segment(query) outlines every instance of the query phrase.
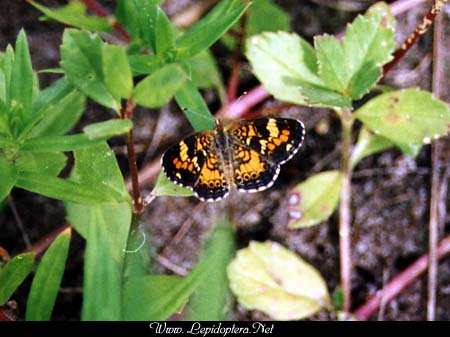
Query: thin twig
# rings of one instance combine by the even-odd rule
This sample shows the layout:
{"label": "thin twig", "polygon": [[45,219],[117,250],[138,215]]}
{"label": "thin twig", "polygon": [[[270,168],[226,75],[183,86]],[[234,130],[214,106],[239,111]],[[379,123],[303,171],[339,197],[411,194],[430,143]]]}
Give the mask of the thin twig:
{"label": "thin twig", "polygon": [[[428,281],[427,321],[434,321],[436,308],[436,295],[438,271],[437,256],[437,243],[439,239],[439,231],[441,216],[440,217],[441,191],[442,183],[440,165],[439,166],[443,144],[439,141],[431,145],[432,161],[431,190],[430,211],[429,234],[429,258]],[[433,74],[432,89],[435,96],[439,98],[443,95],[443,75],[445,71],[443,59],[443,16],[439,16],[436,20],[434,28],[433,51]]]}
{"label": "thin twig", "polygon": [[12,197],[12,195],[11,194],[8,198],[8,203],[15,219],[16,224],[20,231],[21,231],[22,237],[25,243],[27,251],[31,249],[31,243],[28,235],[24,227],[23,222],[18,212]]}
{"label": "thin twig", "polygon": [[417,27],[407,40],[401,45],[401,47],[394,52],[392,61],[384,65],[383,70],[383,76],[401,59],[416,42],[428,29],[432,24],[436,16],[440,11],[447,0],[436,0],[431,8],[422,21]]}
{"label": "thin twig", "polygon": [[[407,287],[411,284],[427,269],[428,263],[428,253],[419,258],[407,268],[388,283],[383,289],[378,291],[372,296],[362,305],[352,313],[361,320],[367,320],[378,310],[381,302],[382,294],[387,303],[397,296]],[[440,242],[437,248],[437,253],[438,259],[441,259],[450,253],[450,236],[448,236]]]}

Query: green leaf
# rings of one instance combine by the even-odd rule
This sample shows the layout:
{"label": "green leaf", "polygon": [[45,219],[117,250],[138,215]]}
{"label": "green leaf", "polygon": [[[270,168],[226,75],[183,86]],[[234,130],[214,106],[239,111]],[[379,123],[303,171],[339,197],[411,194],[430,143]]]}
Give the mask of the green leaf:
{"label": "green leaf", "polygon": [[[124,266],[124,257],[127,244],[127,239],[131,221],[131,202],[117,202],[109,204],[95,205],[81,205],[77,203],[66,203],[67,216],[68,220],[73,226],[87,241],[85,257],[85,263],[83,287],[83,297],[82,320],[122,320],[122,299],[122,290]],[[97,191],[99,184],[117,191],[120,195],[127,194],[124,182],[115,157],[105,142],[89,149],[74,151],[76,167],[72,175],[73,179],[82,184],[89,185],[92,191]]]}
{"label": "green leaf", "polygon": [[309,227],[320,223],[329,218],[337,206],[339,199],[341,188],[341,175],[339,171],[327,171],[313,175],[305,181],[299,184],[290,192],[289,215],[288,227],[291,229]]}
{"label": "green leaf", "polygon": [[16,256],[5,265],[0,271],[0,305],[4,305],[10,298],[16,290],[22,283],[31,271],[33,267],[35,257],[34,253],[24,253]]}
{"label": "green leaf", "polygon": [[327,87],[355,100],[360,98],[363,94],[367,93],[376,82],[381,74],[381,66],[386,63],[391,59],[391,53],[394,49],[394,31],[390,28],[386,28],[383,24],[383,16],[372,11],[371,15],[365,16],[358,16],[353,23],[348,25],[346,31],[345,36],[341,42],[334,37],[327,35],[315,38],[315,45],[319,67],[319,75]]}
{"label": "green leaf", "polygon": [[189,310],[187,319],[193,321],[222,321],[227,319],[230,308],[231,301],[226,268],[233,257],[236,250],[235,235],[233,228],[233,224],[227,221],[223,221],[216,226],[213,233],[206,243],[205,249],[203,251],[202,255],[208,262],[210,272],[208,277],[204,279],[193,294],[190,300],[189,306]]}
{"label": "green leaf", "polygon": [[173,60],[174,55],[170,55],[172,54],[175,47],[175,33],[171,23],[169,19],[165,13],[158,7],[156,15],[156,19],[155,34],[156,39],[155,43],[156,53],[161,59],[169,61]]}
{"label": "green leaf", "polygon": [[31,0],[26,0],[32,5],[43,13],[49,18],[65,24],[90,31],[103,32],[111,31],[111,23],[106,17],[94,16],[86,16],[86,6],[79,1],[74,1],[65,6],[63,6],[57,9],[52,9],[39,4]]}
{"label": "green leaf", "polygon": [[17,178],[17,168],[5,158],[2,152],[0,152],[0,182],[1,180],[0,187],[0,203],[7,197],[14,186],[16,182]]}
{"label": "green leaf", "polygon": [[164,106],[182,86],[187,79],[187,75],[181,68],[181,67],[175,64],[169,64],[151,74],[138,83],[134,90],[133,98],[136,103],[149,108],[155,108]]}
{"label": "green leaf", "polygon": [[209,16],[200,21],[184,34],[176,41],[177,49],[177,56],[178,60],[185,60],[208,48],[222,36],[240,17],[251,4],[243,4],[221,16],[215,17],[213,22]]}
{"label": "green leaf", "polygon": [[184,277],[164,275],[152,275],[130,278],[126,280],[124,291],[124,320],[152,321],[165,320],[175,313],[181,310],[194,290],[198,287],[199,283],[207,277],[204,264],[199,264],[195,269],[190,272],[188,276]]}
{"label": "green leaf", "polygon": [[67,161],[66,156],[61,152],[45,153],[20,152],[19,157],[16,159],[15,164],[18,171],[36,172],[36,173],[40,174],[53,176],[57,176],[65,166]]}
{"label": "green leaf", "polygon": [[403,150],[414,152],[414,149],[420,149],[420,145],[430,143],[431,141],[447,134],[450,127],[450,111],[449,107],[446,103],[435,98],[430,93],[413,88],[384,94],[378,96],[372,99],[355,112],[354,116],[362,121],[366,127],[373,131],[376,135],[380,135],[390,140]]}
{"label": "green leaf", "polygon": [[133,125],[132,121],[128,119],[113,119],[108,121],[91,124],[82,129],[83,131],[90,140],[107,139],[112,137],[118,135],[124,134],[130,131]]}
{"label": "green leaf", "polygon": [[114,14],[115,18],[121,23],[129,34],[135,39],[139,38],[140,31],[139,20],[137,20],[139,12],[135,6],[133,1],[127,0],[118,0],[117,3]]}
{"label": "green leaf", "polygon": [[16,186],[17,187],[55,199],[75,202],[85,204],[111,203],[124,198],[122,195],[115,190],[106,186],[101,186],[99,182],[94,189],[92,185],[86,184],[80,184],[45,174],[41,174],[34,172],[26,172],[22,171],[18,175]]}
{"label": "green leaf", "polygon": [[25,32],[21,30],[17,38],[15,49],[15,56],[13,66],[12,65],[11,78],[9,83],[10,89],[9,88],[11,104],[12,105],[22,110],[23,116],[28,116],[31,112],[31,105],[33,93],[33,86],[34,76],[27,42]]}
{"label": "green leaf", "polygon": [[325,282],[317,270],[298,256],[277,243],[268,241],[263,243],[251,241],[249,247],[239,250],[236,257],[228,267],[228,274],[231,289],[236,296],[239,303],[247,309],[262,311],[275,320],[297,320],[311,316],[323,308],[330,308],[330,299]]}
{"label": "green leaf", "polygon": [[317,61],[313,48],[305,41],[297,35],[284,32],[277,33],[265,33],[254,36],[247,40],[246,47],[246,55],[252,65],[254,74],[263,84],[266,89],[279,100],[285,101],[301,105],[304,105],[308,103],[301,91],[304,86],[316,86],[321,87],[322,83],[317,75]]}
{"label": "green leaf", "polygon": [[271,0],[255,0],[249,10],[246,28],[246,35],[247,37],[264,32],[289,31],[290,29],[290,17],[288,13]]}
{"label": "green leaf", "polygon": [[165,195],[174,196],[184,197],[189,196],[193,196],[193,192],[189,189],[178,185],[171,182],[166,176],[162,170],[158,177],[154,188],[152,191],[152,195],[157,196],[161,196]]}
{"label": "green leaf", "polygon": [[[156,52],[156,42],[155,31],[157,12],[158,8],[156,3],[152,0],[133,0],[137,16],[137,23],[139,24],[140,36],[144,42],[144,46],[154,52]],[[136,20],[136,15],[133,19]]]}
{"label": "green leaf", "polygon": [[152,73],[156,71],[163,66],[163,61],[158,57],[154,54],[146,55],[130,55],[128,56],[131,69],[134,76],[145,75]]}
{"label": "green leaf", "polygon": [[103,64],[104,81],[111,94],[118,100],[121,98],[126,98],[130,97],[133,87],[133,80],[131,70],[125,49],[119,46],[103,44],[102,48]]}
{"label": "green leaf", "polygon": [[60,286],[66,263],[71,235],[71,229],[69,228],[60,234],[50,246],[42,258],[39,264],[33,280],[27,302],[25,318],[28,321],[45,321],[50,320],[53,309]]}
{"label": "green leaf", "polygon": [[352,168],[356,167],[356,166],[363,158],[385,150],[395,145],[391,141],[386,138],[382,136],[376,135],[370,132],[367,128],[363,127],[360,131],[357,143],[352,152],[350,160],[350,164]]}
{"label": "green leaf", "polygon": [[177,103],[183,110],[185,115],[193,127],[196,131],[207,130],[205,129],[212,130],[215,124],[215,120],[210,111],[203,98],[191,80],[187,80],[182,87],[178,91],[175,96]]}
{"label": "green leaf", "polygon": [[57,152],[71,151],[84,148],[89,147],[95,144],[99,143],[99,141],[93,141],[89,139],[86,135],[82,134],[78,134],[74,135],[56,136],[43,137],[39,137],[26,140],[21,149],[21,151],[32,152],[36,153]]}
{"label": "green leaf", "polygon": [[120,102],[114,98],[105,82],[102,63],[102,48],[103,42],[98,36],[92,35],[88,32],[71,29],[66,29],[63,36],[63,43],[61,49],[61,65],[69,81],[82,92],[87,96],[100,104],[118,111],[120,107]]}
{"label": "green leaf", "polygon": [[[85,96],[75,89],[64,96],[57,102],[47,103],[35,116],[40,116],[26,126],[22,135],[31,138],[42,136],[59,136],[64,134],[71,130],[78,121],[85,110],[86,104],[86,100]],[[31,129],[30,133],[26,135],[27,129]]]}
{"label": "green leaf", "polygon": [[215,60],[213,56],[209,50],[204,50],[195,56],[189,59],[188,63],[191,69],[191,77],[192,81],[197,88],[205,89],[216,88],[220,97],[221,101],[226,101],[226,96],[222,78],[218,68]]}

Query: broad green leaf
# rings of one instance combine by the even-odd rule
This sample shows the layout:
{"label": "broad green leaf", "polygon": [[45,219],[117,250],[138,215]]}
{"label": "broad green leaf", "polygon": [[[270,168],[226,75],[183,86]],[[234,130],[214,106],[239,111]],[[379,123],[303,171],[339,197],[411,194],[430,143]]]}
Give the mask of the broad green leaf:
{"label": "broad green leaf", "polygon": [[191,298],[189,304],[189,311],[187,319],[193,321],[222,321],[227,319],[229,314],[231,301],[226,269],[236,250],[235,234],[233,228],[233,224],[227,221],[221,221],[216,227],[208,240],[202,253],[203,258],[208,260],[210,270],[208,277],[201,282]]}
{"label": "broad green leaf", "polygon": [[39,137],[27,139],[21,149],[23,151],[38,153],[55,152],[59,152],[70,151],[84,148],[89,147],[100,142],[91,140],[84,134],[78,134],[74,135],[56,136],[43,137]]}
{"label": "broad green leaf", "polygon": [[177,54],[178,60],[185,60],[208,48],[222,36],[240,17],[251,4],[242,4],[235,9],[219,17],[217,17],[212,22],[210,18],[206,18],[200,21],[184,34],[176,41],[177,49]]}
{"label": "broad green leaf", "polygon": [[130,55],[128,56],[131,69],[134,76],[145,75],[152,73],[156,71],[163,66],[162,60],[154,54],[147,55],[138,54],[140,55]]}
{"label": "broad green leaf", "polygon": [[175,46],[175,33],[170,20],[161,8],[158,7],[156,15],[156,19],[155,34],[156,41],[155,42],[156,53],[160,58],[169,62],[173,60],[175,55],[173,53]]}
{"label": "broad green leaf", "polygon": [[16,107],[22,111],[23,117],[30,115],[33,92],[33,84],[34,78],[30,56],[27,42],[25,32],[21,29],[16,41],[14,62],[12,67],[11,78],[9,84],[10,99],[11,105]]}
{"label": "broad green leaf", "polygon": [[68,81],[66,77],[61,77],[56,81],[46,88],[38,92],[36,96],[33,101],[32,112],[33,110],[33,115],[39,114],[40,111],[46,109],[48,105],[51,105],[59,103],[59,101],[69,94],[75,89],[73,85]]}
{"label": "broad green leaf", "polygon": [[383,94],[372,99],[355,112],[354,116],[362,121],[366,127],[373,131],[376,135],[380,135],[388,139],[404,150],[419,149],[422,144],[429,144],[431,141],[447,134],[450,127],[450,110],[448,104],[433,97],[430,93],[414,88]]}
{"label": "broad green leaf", "polygon": [[[24,129],[23,135],[32,138],[42,136],[59,136],[64,134],[71,130],[78,121],[85,109],[86,105],[86,97],[79,91],[75,89],[61,98],[58,102],[53,102],[46,105],[36,114],[36,116],[40,115],[40,121],[37,119],[27,125]],[[30,130],[29,134],[26,134],[29,125]]]}
{"label": "broad green leaf", "polygon": [[139,26],[140,35],[144,42],[144,46],[151,50],[151,51],[156,52],[156,42],[155,31],[157,12],[158,8],[156,3],[152,0],[133,0],[137,16],[133,18],[138,22]]}
{"label": "broad green leaf", "polygon": [[252,241],[248,247],[238,251],[237,255],[228,267],[228,274],[231,289],[236,296],[239,303],[247,309],[252,310],[260,310],[276,320],[299,320],[310,316],[325,308],[330,308],[330,300],[326,284],[317,270],[297,255],[277,243],[268,241],[263,243]]}
{"label": "broad green leaf", "polygon": [[76,181],[81,184],[90,186],[91,191],[100,190],[105,188],[115,195],[116,202],[130,202],[130,198],[114,153],[104,141],[88,148],[79,149],[74,152],[75,162],[75,166],[72,177]]}
{"label": "broad green leaf", "polygon": [[127,32],[135,39],[139,38],[140,30],[139,23],[137,19],[139,14],[137,9],[135,6],[133,1],[127,0],[118,0],[117,3],[114,14],[115,18],[124,26]]}
{"label": "broad green leaf", "polygon": [[69,228],[60,234],[50,246],[40,261],[33,280],[27,302],[25,318],[28,321],[45,321],[50,320],[53,309],[60,286],[66,263],[69,247],[71,235],[71,229]]}
{"label": "broad green leaf", "polygon": [[107,139],[112,137],[118,135],[124,134],[130,131],[133,125],[132,121],[129,119],[113,119],[108,121],[91,124],[82,129],[83,131],[90,140]]}
{"label": "broad green leaf", "polygon": [[7,197],[14,186],[16,182],[17,178],[17,170],[16,166],[9,162],[4,156],[2,152],[0,152],[0,203]]}
{"label": "broad green leaf", "polygon": [[254,74],[263,84],[266,89],[279,100],[290,102],[297,104],[304,105],[308,103],[301,91],[302,87],[307,86],[323,86],[317,75],[317,61],[313,48],[305,41],[297,35],[284,32],[276,33],[265,33],[251,37],[247,40],[246,47],[246,55],[252,65]]}
{"label": "broad green leaf", "polygon": [[290,17],[288,13],[279,6],[272,0],[255,0],[249,10],[246,28],[246,36],[252,36],[263,32],[290,31]]}
{"label": "broad green leaf", "polygon": [[107,186],[102,186],[101,182],[97,183],[95,187],[88,184],[81,184],[55,177],[50,175],[33,172],[26,172],[24,171],[19,173],[15,186],[20,188],[52,198],[60,200],[69,201],[85,204],[113,203],[124,198],[121,194],[114,189]]}
{"label": "broad green leaf", "polygon": [[133,87],[133,80],[131,70],[126,53],[125,49],[119,46],[103,44],[102,48],[103,64],[104,81],[111,94],[118,100],[121,98],[126,98],[130,97]]}
{"label": "broad green leaf", "polygon": [[63,152],[58,152],[40,153],[24,152],[20,152],[19,157],[16,159],[15,164],[18,171],[36,172],[36,173],[40,174],[53,176],[57,176],[66,165],[67,159]]}
{"label": "broad green leaf", "polygon": [[131,278],[143,276],[147,275],[149,270],[152,268],[151,263],[151,259],[150,254],[152,251],[151,245],[151,241],[148,236],[146,229],[142,228],[138,228],[131,231],[128,238],[125,257],[124,263],[125,265],[123,273],[123,278]]}
{"label": "broad green leaf", "polygon": [[382,136],[376,135],[370,132],[367,128],[363,127],[360,132],[357,143],[352,152],[350,160],[350,164],[352,168],[356,167],[356,166],[363,158],[385,150],[395,145],[391,141],[386,138]]}
{"label": "broad green leaf", "polygon": [[194,83],[197,88],[206,89],[214,88],[218,91],[221,101],[225,102],[226,98],[225,90],[222,78],[218,68],[215,60],[213,56],[209,50],[204,50],[195,56],[189,59],[188,64],[190,65],[192,82]]}
{"label": "broad green leaf", "polygon": [[63,43],[61,49],[61,65],[69,81],[82,92],[87,96],[100,104],[118,111],[120,107],[120,102],[114,98],[105,82],[102,63],[102,49],[103,41],[97,36],[93,35],[86,31],[80,31],[72,29],[66,29],[63,36]]}
{"label": "broad green leaf", "polygon": [[319,224],[329,218],[337,206],[339,199],[341,188],[341,175],[339,171],[326,171],[321,173],[313,175],[305,181],[299,184],[291,190],[289,200],[289,218],[288,227],[291,229],[308,227]]}
{"label": "broad green leaf", "polygon": [[162,170],[158,177],[154,188],[152,191],[152,195],[157,196],[161,196],[166,195],[183,197],[188,196],[193,196],[193,192],[189,189],[175,184],[169,180]]}
{"label": "broad green leaf", "polygon": [[31,271],[33,267],[35,257],[34,253],[24,253],[16,256],[5,265],[0,271],[0,305],[4,305],[10,298],[16,290],[22,283]]}
{"label": "broad green leaf", "polygon": [[186,276],[182,277],[170,275],[150,275],[138,277],[128,278],[125,283],[124,294],[124,320],[151,321],[166,320],[173,314],[180,311],[185,304],[192,293],[207,276],[204,264],[200,264]]}
{"label": "broad green leaf", "polygon": [[[68,220],[73,226],[87,241],[85,257],[85,263],[83,287],[83,297],[82,320],[122,320],[122,292],[124,265],[124,257],[132,214],[130,202],[116,202],[111,204],[95,205],[81,205],[77,203],[66,203],[67,216]],[[122,195],[127,193],[124,182],[115,157],[105,142],[88,149],[74,151],[75,161],[75,169],[71,178],[82,184],[90,185],[91,190],[96,191],[99,184],[107,186]]]}
{"label": "broad green leaf", "polygon": [[184,84],[178,91],[175,96],[178,105],[182,108],[185,115],[195,130],[197,131],[206,130],[204,129],[212,130],[215,124],[215,120],[210,111],[203,98],[194,84],[190,80],[186,80]]}
{"label": "broad green leaf", "polygon": [[367,93],[376,82],[381,74],[381,66],[386,63],[391,59],[391,53],[394,49],[394,33],[392,28],[386,28],[383,24],[383,19],[382,15],[373,11],[370,15],[364,16],[359,16],[350,24],[347,27],[345,35],[342,41],[338,41],[337,38],[327,35],[315,38],[315,46],[319,67],[319,75],[327,87],[355,100],[360,98],[363,94]]}
{"label": "broad green leaf", "polygon": [[188,77],[186,73],[181,68],[181,67],[175,64],[170,64],[163,67],[153,73],[138,83],[133,92],[133,98],[136,103],[149,108],[154,108],[161,107],[168,103],[168,102],[181,87]]}
{"label": "broad green leaf", "polygon": [[111,31],[111,23],[107,18],[98,16],[90,16],[86,15],[86,6],[79,1],[71,1],[68,5],[55,9],[51,9],[31,0],[26,0],[32,5],[43,13],[49,18],[65,24],[90,31],[103,32]]}

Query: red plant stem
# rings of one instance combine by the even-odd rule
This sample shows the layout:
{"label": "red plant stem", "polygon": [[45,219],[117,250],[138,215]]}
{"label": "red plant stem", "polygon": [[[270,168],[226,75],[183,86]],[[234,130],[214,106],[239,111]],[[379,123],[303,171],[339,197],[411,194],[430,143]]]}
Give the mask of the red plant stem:
{"label": "red plant stem", "polygon": [[240,25],[236,40],[236,44],[234,52],[233,59],[232,69],[230,77],[228,84],[227,97],[227,101],[228,103],[232,102],[236,100],[239,84],[239,78],[241,66],[241,61],[242,43],[245,36],[245,31],[248,14],[247,10],[241,18]]}
{"label": "red plant stem", "polygon": [[[128,132],[127,139],[127,147],[128,157],[130,172],[131,179],[132,193],[134,204],[134,213],[138,215],[142,214],[144,209],[144,205],[143,200],[140,193],[138,172],[136,160],[136,155],[134,146],[134,142],[133,129]],[[131,99],[128,99],[125,109],[121,109],[121,118],[126,119],[124,118],[132,119],[134,109],[136,105]]]}
{"label": "red plant stem", "polygon": [[99,16],[102,17],[106,17],[111,20],[114,29],[124,40],[128,42],[131,40],[129,34],[122,25],[101,6],[97,1],[93,0],[81,0],[86,6],[88,8],[93,12]]}
{"label": "red plant stem", "polygon": [[441,10],[447,0],[436,0],[431,8],[427,14],[423,19],[421,24],[419,24],[409,38],[402,44],[400,48],[396,50],[393,54],[393,60],[383,66],[382,76],[385,76],[388,71],[401,59],[422,35],[426,32],[433,22],[436,16]]}
{"label": "red plant stem", "polygon": [[[386,303],[399,295],[402,291],[416,280],[420,275],[426,271],[429,257],[428,254],[424,254],[402,272],[393,279],[382,289],[378,291],[372,296],[370,297],[368,301],[353,312],[353,315],[362,320],[368,320],[379,308],[382,300]],[[441,259],[450,253],[450,236],[448,236],[440,242],[437,248],[437,253],[438,259]]]}

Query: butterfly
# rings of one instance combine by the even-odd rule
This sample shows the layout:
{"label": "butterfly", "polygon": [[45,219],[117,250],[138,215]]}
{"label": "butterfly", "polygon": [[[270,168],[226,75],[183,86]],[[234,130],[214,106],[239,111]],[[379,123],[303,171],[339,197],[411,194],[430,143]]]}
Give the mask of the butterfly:
{"label": "butterfly", "polygon": [[211,202],[226,198],[233,186],[240,192],[257,192],[271,187],[279,175],[280,165],[291,159],[302,145],[305,135],[305,128],[303,123],[297,119],[279,118],[259,118],[240,121],[224,128],[220,120],[216,120],[215,130],[205,130],[187,137],[171,147],[164,153],[161,160],[162,168],[169,180],[179,185],[191,189],[196,197],[203,201]]}

